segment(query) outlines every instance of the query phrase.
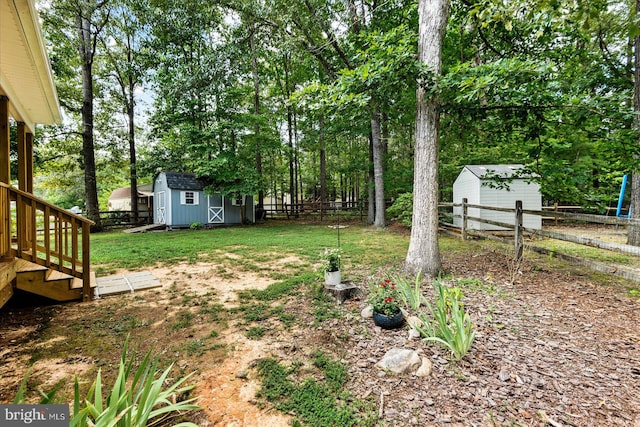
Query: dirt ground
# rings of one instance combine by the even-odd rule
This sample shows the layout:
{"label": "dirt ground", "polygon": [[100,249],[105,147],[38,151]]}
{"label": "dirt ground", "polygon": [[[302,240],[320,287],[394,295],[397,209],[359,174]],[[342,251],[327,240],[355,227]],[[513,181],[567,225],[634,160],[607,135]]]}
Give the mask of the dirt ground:
{"label": "dirt ground", "polygon": [[[142,351],[152,347],[168,359],[174,358],[181,373],[195,371],[196,394],[202,410],[188,417],[201,426],[290,426],[292,416],[260,404],[255,395],[260,386],[253,368],[255,360],[269,355],[285,362],[303,358],[319,348],[348,364],[350,378],[346,387],[357,397],[371,402],[379,416],[379,426],[623,426],[640,427],[640,303],[629,291],[629,284],[612,279],[594,279],[589,272],[558,266],[546,258],[529,253],[516,270],[503,249],[472,241],[467,252],[443,253],[443,263],[453,285],[456,279],[475,279],[457,283],[463,290],[464,302],[478,333],[470,353],[458,364],[451,364],[443,348],[417,340],[409,340],[407,330],[382,330],[358,315],[366,303],[353,298],[340,307],[343,316],[318,325],[313,323],[310,298],[304,294],[288,297],[283,303],[284,311],[296,314],[297,322],[287,329],[269,319],[262,324],[268,332],[259,339],[249,339],[246,332],[251,325],[236,315],[224,314],[215,319],[207,315],[218,302],[228,311],[238,306],[237,290],[266,287],[274,281],[261,272],[228,273],[219,265],[202,263],[153,269],[164,287],[131,295],[115,296],[85,304],[35,306],[30,303],[15,303],[0,310],[0,403],[10,402],[23,376],[31,369],[31,399],[37,399],[35,389],[47,389],[66,378],[61,395],[68,396],[73,375],[94,376],[97,367],[113,366],[121,351],[121,342],[126,333],[131,334],[131,344]],[[433,374],[423,378],[412,375],[389,375],[373,366],[390,347],[414,348],[433,362]],[[194,314],[190,327],[178,329],[174,326],[186,310]],[[184,352],[184,343],[204,343],[204,352]],[[78,344],[83,335],[95,341],[95,348],[85,348]],[[281,265],[295,265],[296,259],[285,259]],[[121,331],[114,329],[113,324],[123,325]]]}

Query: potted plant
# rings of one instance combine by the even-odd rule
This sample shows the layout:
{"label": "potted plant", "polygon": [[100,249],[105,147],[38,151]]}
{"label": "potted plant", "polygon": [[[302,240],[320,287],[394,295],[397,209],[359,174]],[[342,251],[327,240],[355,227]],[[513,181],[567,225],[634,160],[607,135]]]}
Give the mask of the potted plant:
{"label": "potted plant", "polygon": [[370,288],[370,292],[367,296],[367,302],[372,306],[373,312],[373,319],[375,324],[385,329],[392,329],[402,326],[404,322],[404,317],[399,305],[401,298],[399,291],[395,283],[388,279],[386,279],[381,282],[377,283]]}
{"label": "potted plant", "polygon": [[340,249],[325,249],[323,256],[324,263],[325,281],[326,285],[335,286],[340,285],[341,281],[340,262]]}

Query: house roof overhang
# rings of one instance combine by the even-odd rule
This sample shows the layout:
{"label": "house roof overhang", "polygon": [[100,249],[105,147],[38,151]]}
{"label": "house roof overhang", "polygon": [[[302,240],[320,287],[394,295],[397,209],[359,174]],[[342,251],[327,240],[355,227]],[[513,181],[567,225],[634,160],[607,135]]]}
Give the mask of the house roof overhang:
{"label": "house roof overhang", "polygon": [[61,118],[57,95],[36,8],[33,0],[0,0],[0,94],[9,98],[10,109],[9,113],[17,121],[23,122],[33,132],[35,123],[46,124],[52,124],[60,122]]}

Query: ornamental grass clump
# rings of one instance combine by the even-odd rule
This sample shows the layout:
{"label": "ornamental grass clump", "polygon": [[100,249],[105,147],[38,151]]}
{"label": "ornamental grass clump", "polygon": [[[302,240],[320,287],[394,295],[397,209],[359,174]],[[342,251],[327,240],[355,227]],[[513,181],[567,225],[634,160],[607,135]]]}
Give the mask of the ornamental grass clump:
{"label": "ornamental grass clump", "polygon": [[367,302],[373,307],[373,311],[377,313],[389,316],[393,316],[401,310],[399,304],[401,301],[401,296],[395,283],[389,279],[386,279],[372,286],[367,297]]}
{"label": "ornamental grass clump", "polygon": [[431,304],[423,294],[421,288],[422,277],[418,274],[413,282],[402,278],[396,278],[398,291],[404,305],[416,313],[421,322],[415,327],[424,338],[424,340],[441,344],[450,351],[453,359],[457,361],[463,358],[468,352],[473,342],[476,333],[473,329],[469,314],[465,312],[463,303],[461,302],[463,295],[459,288],[449,288],[443,284],[441,278],[435,279],[434,286],[436,297],[435,303]]}
{"label": "ornamental grass clump", "polygon": [[[462,359],[468,352],[473,342],[476,333],[473,329],[469,314],[465,312],[464,307],[461,301],[462,293],[459,288],[448,288],[442,284],[439,277],[434,283],[437,296],[435,307],[427,303],[427,307],[436,321],[427,328],[430,333],[425,337],[425,341],[433,341],[441,344],[451,351],[453,358],[457,361]],[[423,323],[428,322],[424,312],[419,316]]]}

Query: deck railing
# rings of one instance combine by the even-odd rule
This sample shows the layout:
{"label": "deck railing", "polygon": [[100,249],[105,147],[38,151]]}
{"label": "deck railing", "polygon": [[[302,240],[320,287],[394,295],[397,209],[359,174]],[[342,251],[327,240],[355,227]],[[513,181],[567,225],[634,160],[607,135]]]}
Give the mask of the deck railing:
{"label": "deck railing", "polygon": [[33,195],[0,182],[0,258],[9,258],[16,257],[83,279],[83,301],[91,299],[90,274],[90,227],[93,222],[40,199]]}

